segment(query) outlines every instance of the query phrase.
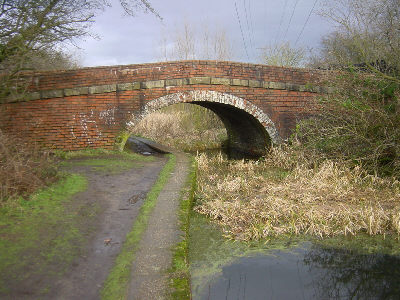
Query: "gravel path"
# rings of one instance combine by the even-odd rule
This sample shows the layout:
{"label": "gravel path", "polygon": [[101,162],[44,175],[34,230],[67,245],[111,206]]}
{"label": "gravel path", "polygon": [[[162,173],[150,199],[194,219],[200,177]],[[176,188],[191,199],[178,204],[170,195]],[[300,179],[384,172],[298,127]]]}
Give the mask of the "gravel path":
{"label": "gravel path", "polygon": [[171,248],[178,242],[180,233],[178,225],[178,215],[179,203],[181,192],[185,185],[189,170],[189,159],[187,155],[182,153],[174,153],[176,156],[176,165],[173,174],[158,197],[156,205],[149,219],[148,225],[143,235],[135,261],[132,267],[131,282],[129,288],[128,299],[149,299],[153,300],[160,299],[165,299],[168,285],[168,278],[167,269],[171,266],[172,254]]}
{"label": "gravel path", "polygon": [[141,167],[135,167],[125,172],[114,175],[90,172],[91,167],[75,167],[73,171],[84,174],[88,177],[89,183],[88,189],[76,196],[75,202],[82,204],[88,202],[98,204],[103,212],[96,219],[96,224],[91,224],[95,232],[91,233],[89,245],[80,258],[76,261],[70,271],[59,280],[51,283],[52,289],[47,295],[32,297],[28,299],[96,300],[100,299],[100,289],[120,251],[127,234],[130,230],[144,200],[145,196],[157,179],[159,173],[165,163],[166,159],[157,157],[151,162],[140,162]]}

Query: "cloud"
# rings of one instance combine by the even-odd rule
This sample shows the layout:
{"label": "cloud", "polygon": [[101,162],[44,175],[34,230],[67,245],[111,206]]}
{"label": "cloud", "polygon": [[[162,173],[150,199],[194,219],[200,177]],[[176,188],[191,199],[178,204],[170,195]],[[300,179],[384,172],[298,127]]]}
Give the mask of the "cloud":
{"label": "cloud", "polygon": [[[99,41],[91,38],[79,42],[79,46],[84,50],[82,61],[85,66],[144,63],[156,61],[160,57],[158,48],[162,33],[172,33],[187,20],[196,27],[207,26],[211,29],[221,27],[227,30],[227,36],[231,39],[236,55],[234,60],[256,62],[260,48],[268,44],[281,41],[287,28],[288,28],[286,39],[294,43],[309,13],[314,1],[310,0],[299,1],[290,24],[289,20],[296,0],[289,0],[285,11],[283,14],[283,1],[270,0],[266,1],[257,0],[236,1],[242,29],[241,32],[235,8],[235,1],[229,0],[204,0],[198,1],[166,0],[151,0],[152,5],[165,20],[161,22],[154,15],[139,13],[135,18],[123,16],[123,12],[117,1],[113,6],[97,17],[93,27],[93,32],[101,37]],[[310,19],[299,42],[303,46],[316,47],[322,35],[326,34],[330,29],[329,24],[314,14]],[[247,58],[244,42],[250,57]],[[246,8],[242,5],[246,2]]]}

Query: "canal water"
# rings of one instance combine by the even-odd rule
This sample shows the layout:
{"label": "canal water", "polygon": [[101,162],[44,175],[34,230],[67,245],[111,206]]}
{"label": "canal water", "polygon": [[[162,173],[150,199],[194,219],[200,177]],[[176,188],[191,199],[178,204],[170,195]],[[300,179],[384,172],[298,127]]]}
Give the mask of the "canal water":
{"label": "canal water", "polygon": [[[364,242],[360,249],[333,246],[341,243],[337,240],[332,244],[323,243],[304,239],[290,239],[272,240],[254,244],[246,244],[225,239],[218,226],[212,224],[204,217],[194,213],[191,219],[189,259],[191,263],[192,294],[194,300],[247,299],[252,300],[273,299],[400,299],[400,256],[393,254],[400,251],[398,241],[375,241],[366,248]],[[386,247],[381,249],[377,246],[387,243]]]}

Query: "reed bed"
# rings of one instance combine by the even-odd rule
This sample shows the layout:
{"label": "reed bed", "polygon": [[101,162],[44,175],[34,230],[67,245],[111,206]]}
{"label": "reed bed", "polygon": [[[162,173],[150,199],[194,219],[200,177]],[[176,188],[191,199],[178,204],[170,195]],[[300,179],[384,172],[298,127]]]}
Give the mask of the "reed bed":
{"label": "reed bed", "polygon": [[369,175],[360,167],[350,168],[344,163],[328,160],[311,166],[299,157],[295,161],[292,154],[283,149],[274,148],[264,161],[225,161],[222,156],[208,157],[204,155],[197,156],[198,168],[198,185],[196,211],[209,217],[222,225],[227,235],[231,238],[248,241],[261,239],[284,234],[305,234],[320,237],[365,233],[370,235],[385,234],[400,234],[400,183],[393,179]]}
{"label": "reed bed", "polygon": [[144,136],[157,142],[174,148],[186,151],[192,151],[217,148],[220,148],[227,137],[225,127],[219,118],[212,112],[202,107],[190,104],[177,104],[152,113],[148,115],[138,123],[135,127],[131,129],[131,132],[136,135]]}

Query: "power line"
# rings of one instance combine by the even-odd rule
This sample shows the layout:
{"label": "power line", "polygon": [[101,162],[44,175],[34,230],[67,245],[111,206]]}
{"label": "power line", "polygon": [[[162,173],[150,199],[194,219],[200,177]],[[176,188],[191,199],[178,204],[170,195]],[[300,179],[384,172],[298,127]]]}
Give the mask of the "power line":
{"label": "power line", "polygon": [[[255,50],[254,42],[255,38],[254,37],[254,22],[253,22],[254,20],[252,14],[251,4],[251,0],[248,0],[248,7],[250,15],[250,20],[252,36],[253,44],[253,50],[255,51],[254,48]],[[255,54],[255,52],[253,53]]]}
{"label": "power line", "polygon": [[288,0],[285,0],[284,5],[284,6],[281,17],[278,30],[276,34],[275,40],[275,44],[277,44],[278,40],[278,37],[280,33],[282,24],[283,22],[284,17],[286,10]]}
{"label": "power line", "polygon": [[266,3],[265,1],[264,4],[264,15],[265,25],[263,27],[263,42],[267,35],[267,26],[268,22],[266,22],[268,16],[267,11],[268,13],[267,7],[268,7]]}
{"label": "power line", "polygon": [[311,10],[310,11],[310,12],[303,26],[299,35],[296,40],[295,44],[294,45],[296,46],[301,36],[302,35],[305,28],[310,18],[318,0],[315,0],[315,1]]}
{"label": "power line", "polygon": [[254,55],[254,45],[252,37],[250,30],[249,20],[246,6],[246,0],[243,0],[243,4],[245,12],[245,16],[246,20],[247,28],[249,34],[249,38],[251,49],[253,52]]}
{"label": "power line", "polygon": [[292,21],[292,19],[294,15],[297,5],[299,1],[300,0],[296,0],[295,4],[293,8],[292,13],[290,17],[289,22],[286,29],[283,39],[284,41],[285,39],[287,34]]}
{"label": "power line", "polygon": [[249,61],[249,54],[248,56],[247,46],[245,41],[243,32],[240,19],[237,7],[237,4],[235,0],[235,7],[237,18],[238,20],[241,33],[243,42],[244,43],[245,51],[248,59]]}

